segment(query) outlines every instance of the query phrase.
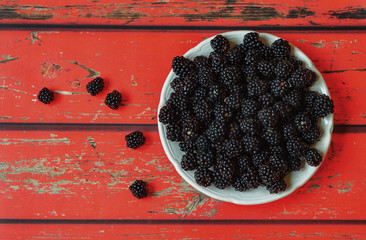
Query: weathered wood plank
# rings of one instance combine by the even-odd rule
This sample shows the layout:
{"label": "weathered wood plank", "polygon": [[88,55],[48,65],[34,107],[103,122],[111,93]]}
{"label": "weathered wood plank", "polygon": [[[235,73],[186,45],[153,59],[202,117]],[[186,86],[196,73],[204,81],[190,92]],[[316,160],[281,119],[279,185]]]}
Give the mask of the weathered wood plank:
{"label": "weathered wood plank", "polygon": [[[4,37],[0,39],[0,107],[0,122],[74,123],[156,123],[156,114],[162,86],[170,68],[172,58],[177,55],[181,55],[204,39],[220,32],[214,31],[158,31],[154,32],[138,31],[88,32],[72,32],[66,31],[56,32],[2,31]],[[365,70],[366,62],[365,50],[366,32],[339,32],[272,32],[294,43],[308,55],[323,74],[328,85],[335,103],[335,122],[339,124],[364,124],[366,104],[362,97],[366,94]],[[117,111],[111,110],[103,104],[106,93],[114,89],[121,91],[125,100],[124,105]],[[88,81],[99,75],[106,79],[106,88],[100,95],[92,97],[86,93],[85,87]],[[50,105],[44,105],[36,101],[36,93],[45,86],[57,91],[56,100]]]}
{"label": "weathered wood plank", "polygon": [[52,3],[21,0],[16,2],[10,1],[2,1],[0,9],[0,23],[36,23],[59,24],[84,24],[101,25],[118,24],[136,26],[145,25],[149,26],[162,25],[173,26],[177,25],[192,26],[340,26],[365,25],[366,13],[364,2],[357,0],[349,0],[336,2],[316,0],[312,1],[294,0],[290,2],[283,0],[266,0],[258,2],[248,2],[243,0],[199,1],[180,0],[176,1],[156,1],[152,0],[138,1],[131,0],[110,2],[105,0],[97,1],[80,0],[75,4],[70,5],[68,1],[64,0],[52,1]]}
{"label": "weathered wood plank", "polygon": [[[366,182],[364,176],[366,166],[362,160],[366,158],[366,152],[361,150],[366,148],[366,134],[358,133],[334,134],[332,146],[324,163],[311,180],[288,197],[272,203],[254,206],[240,206],[211,199],[197,192],[178,175],[165,155],[156,132],[145,132],[147,139],[146,145],[137,150],[126,149],[123,137],[125,132],[105,132],[29,131],[1,131],[0,139],[0,218],[5,219],[150,219],[363,219],[366,213],[363,203],[366,198],[365,190]],[[151,195],[147,198],[139,200],[132,197],[128,189],[129,184],[136,179],[144,179],[149,183]]]}
{"label": "weathered wood plank", "polygon": [[362,239],[366,238],[366,234],[364,225],[359,225],[335,224],[337,225],[325,224],[295,225],[265,224],[232,224],[228,225],[216,224],[173,224],[152,224],[147,225],[143,224],[75,224],[64,224],[60,225],[48,224],[30,224],[24,225],[14,224],[0,225],[0,231],[2,238],[6,240],[11,239],[85,239],[89,240],[106,239],[210,239],[309,239]]}

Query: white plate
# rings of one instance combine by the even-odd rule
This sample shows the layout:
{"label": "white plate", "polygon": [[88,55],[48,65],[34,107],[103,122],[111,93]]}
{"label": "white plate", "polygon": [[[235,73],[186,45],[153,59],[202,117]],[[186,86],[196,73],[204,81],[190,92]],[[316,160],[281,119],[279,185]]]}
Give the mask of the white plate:
{"label": "white plate", "polygon": [[[280,199],[288,195],[304,184],[312,177],[319,167],[312,167],[306,164],[300,171],[290,173],[286,176],[285,180],[288,185],[287,190],[278,194],[271,194],[263,187],[243,192],[234,191],[233,187],[221,190],[213,186],[205,188],[196,183],[194,177],[194,171],[184,171],[180,165],[181,159],[184,153],[180,150],[177,142],[173,142],[166,139],[166,127],[158,121],[158,126],[160,138],[165,152],[179,174],[191,185],[199,191],[213,198],[224,201],[244,205],[251,205],[267,203]],[[315,67],[310,59],[299,49],[292,45],[293,55],[298,59],[304,62],[303,66],[317,73],[318,79],[311,89],[320,93],[330,95],[327,86],[321,74]],[[333,130],[333,114],[329,114],[328,116],[320,121],[320,127],[322,131],[322,136],[319,142],[315,144],[316,149],[321,153],[324,159],[329,147],[331,139],[331,135]],[[210,41],[214,36],[203,41],[193,48],[188,51],[184,56],[192,60],[196,56],[202,55],[207,56],[213,51],[210,45]],[[159,111],[165,104],[170,95],[173,91],[169,84],[176,76],[171,70],[163,86],[159,106]],[[231,42],[237,44],[242,43],[245,34],[252,31],[233,31],[220,34],[227,38]],[[266,33],[259,33],[260,40],[268,46],[279,37]]]}

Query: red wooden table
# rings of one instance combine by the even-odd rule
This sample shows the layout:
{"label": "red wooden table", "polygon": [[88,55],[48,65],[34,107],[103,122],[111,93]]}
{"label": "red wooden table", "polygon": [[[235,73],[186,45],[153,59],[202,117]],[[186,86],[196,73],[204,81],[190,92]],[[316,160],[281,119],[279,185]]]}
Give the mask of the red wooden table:
{"label": "red wooden table", "polygon": [[[366,163],[366,102],[364,98],[366,91],[366,3],[361,0],[327,1],[316,0],[228,1],[160,1],[154,0],[100,1],[82,0],[71,3],[65,0],[43,1],[8,0],[0,2],[0,239],[256,239],[325,238],[346,239],[366,239],[365,177]],[[326,160],[312,179],[288,197],[268,204],[252,206],[240,206],[208,198],[191,187],[179,176],[165,155],[158,136],[156,115],[160,92],[174,56],[181,55],[207,37],[226,31],[249,29],[275,34],[288,40],[305,52],[324,76],[335,104],[335,130]],[[97,76],[102,76],[106,82],[105,93],[115,89],[122,92],[125,102],[116,112],[104,106],[104,96],[91,97],[85,90],[86,83]],[[151,196],[140,200],[134,199],[127,188],[135,179],[145,179],[150,186]],[[134,130],[142,130],[147,138],[147,143],[136,151],[125,147],[124,136]],[[48,106],[36,101],[36,94],[45,86],[57,92],[55,101]]]}

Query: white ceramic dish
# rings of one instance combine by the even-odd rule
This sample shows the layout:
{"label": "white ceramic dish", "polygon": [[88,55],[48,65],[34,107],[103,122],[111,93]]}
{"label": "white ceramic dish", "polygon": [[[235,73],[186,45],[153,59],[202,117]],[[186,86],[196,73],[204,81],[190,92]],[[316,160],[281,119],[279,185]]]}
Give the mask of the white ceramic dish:
{"label": "white ceramic dish", "polygon": [[[205,188],[196,183],[194,177],[194,171],[185,171],[181,168],[180,164],[183,153],[180,149],[177,142],[172,142],[166,139],[166,129],[164,125],[158,121],[158,128],[161,141],[165,152],[179,174],[192,186],[199,191],[213,198],[224,201],[244,205],[251,205],[267,203],[280,199],[290,194],[309,180],[314,174],[320,166],[316,167],[312,167],[306,164],[301,170],[287,175],[285,180],[288,185],[287,191],[277,194],[270,194],[263,186],[256,189],[243,192],[235,191],[232,187],[222,190],[212,186]],[[299,49],[292,45],[293,55],[298,59],[304,62],[304,66],[317,74],[318,79],[311,89],[320,93],[330,95],[327,86],[321,74],[315,67],[310,59]],[[322,131],[322,136],[320,141],[314,145],[322,155],[324,159],[329,147],[331,139],[331,135],[333,130],[333,114],[329,114],[327,117],[321,120],[320,127]],[[214,36],[203,41],[193,48],[188,51],[184,56],[192,60],[194,57],[199,55],[208,56],[212,49],[210,45],[210,41]],[[162,89],[159,107],[159,111],[165,104],[170,95],[173,91],[169,85],[176,75],[171,70]],[[238,44],[242,43],[245,34],[252,31],[233,31],[220,34],[228,38],[233,43]],[[260,39],[268,46],[279,37],[266,33],[259,33]]]}

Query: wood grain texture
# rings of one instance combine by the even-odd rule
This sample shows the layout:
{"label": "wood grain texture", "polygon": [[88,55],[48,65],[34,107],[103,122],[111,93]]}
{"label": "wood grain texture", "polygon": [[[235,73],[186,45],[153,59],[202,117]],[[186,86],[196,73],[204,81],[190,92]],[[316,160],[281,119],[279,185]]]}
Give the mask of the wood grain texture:
{"label": "wood grain texture", "polygon": [[232,224],[228,225],[210,224],[186,224],[182,225],[152,224],[147,225],[133,224],[124,225],[108,224],[62,224],[64,225],[31,224],[23,225],[11,224],[0,225],[0,233],[3,240],[16,239],[84,239],[88,240],[107,239],[193,239],[197,240],[202,239],[233,239],[237,240],[242,239],[366,239],[366,233],[364,225],[350,225],[340,224],[334,225],[328,224],[306,225],[295,225],[247,224]]}
{"label": "wood grain texture", "polygon": [[[286,198],[267,204],[252,206],[240,206],[215,200],[198,193],[179,176],[167,158],[161,146],[157,132],[141,130],[145,132],[148,143],[138,150],[126,149],[123,138],[126,132],[102,131],[95,132],[41,131],[1,131],[0,136],[0,219],[207,219],[363,219],[366,213],[363,203],[366,199],[364,174],[366,167],[362,160],[366,158],[366,152],[361,150],[366,148],[366,135],[361,133],[334,134],[330,150],[324,163],[310,181]],[[143,179],[147,181],[150,189],[150,197],[140,200],[134,199],[128,189],[129,184],[136,179]]]}
{"label": "wood grain texture", "polygon": [[[172,57],[183,54],[204,39],[220,32],[216,31],[140,31],[74,32],[65,31],[57,32],[2,31],[4,37],[0,39],[0,122],[65,123],[132,123],[155,124],[160,92],[166,77],[169,73]],[[323,74],[335,103],[335,124],[364,124],[366,115],[366,102],[362,99],[366,92],[366,84],[364,80],[366,72],[366,48],[363,43],[366,39],[366,33],[360,32],[342,31],[338,32],[272,32],[293,43],[308,55]],[[115,89],[122,92],[124,104],[117,112],[104,106],[105,95]],[[100,95],[93,97],[87,94],[85,88],[87,82],[97,76],[102,76],[106,82],[106,88]],[[57,92],[55,101],[48,106],[36,101],[36,96],[42,87],[47,87]]]}
{"label": "wood grain texture", "polygon": [[137,1],[130,0],[124,1],[120,0],[112,2],[105,0],[96,1],[84,0],[75,1],[71,4],[65,0],[58,0],[50,2],[29,1],[23,0],[15,1],[3,0],[0,7],[0,23],[36,23],[59,24],[125,25],[138,26],[174,25],[195,26],[333,26],[365,25],[366,14],[365,5],[362,0],[348,0],[340,2],[315,0],[311,1],[295,0],[289,2],[285,0],[265,0],[258,2],[250,2],[242,0],[198,1],[181,0],[173,1],[157,1],[153,0]]}

